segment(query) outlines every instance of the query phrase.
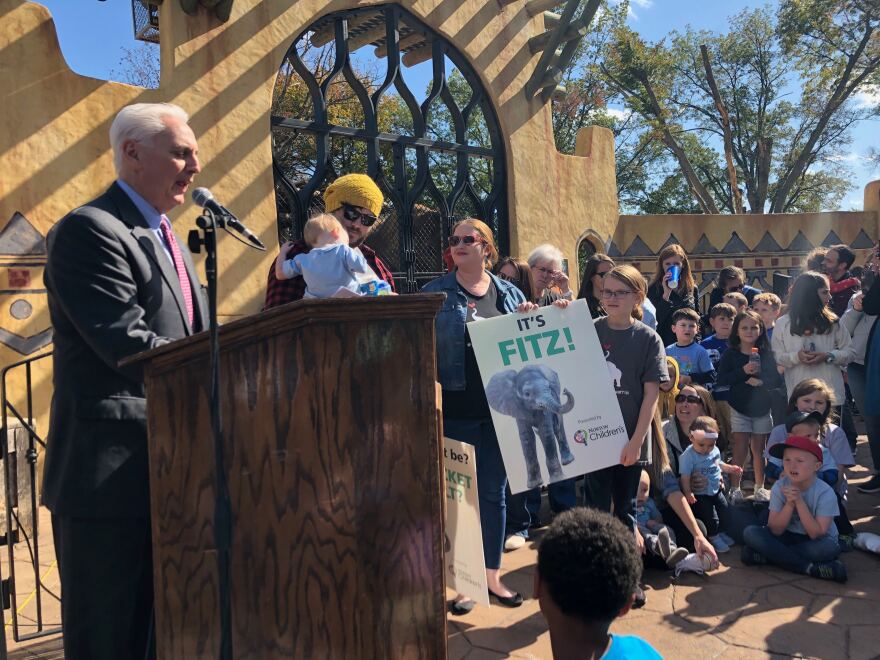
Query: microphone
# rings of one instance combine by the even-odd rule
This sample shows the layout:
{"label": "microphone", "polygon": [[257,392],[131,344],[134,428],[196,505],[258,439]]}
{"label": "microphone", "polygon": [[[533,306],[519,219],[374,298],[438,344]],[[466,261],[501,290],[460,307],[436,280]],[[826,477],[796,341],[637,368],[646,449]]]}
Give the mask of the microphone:
{"label": "microphone", "polygon": [[218,203],[209,189],[202,187],[192,190],[192,199],[198,206],[209,210],[214,213],[225,217],[225,224],[247,238],[250,243],[258,249],[265,251],[266,247],[258,237],[238,220],[235,215],[223,206]]}

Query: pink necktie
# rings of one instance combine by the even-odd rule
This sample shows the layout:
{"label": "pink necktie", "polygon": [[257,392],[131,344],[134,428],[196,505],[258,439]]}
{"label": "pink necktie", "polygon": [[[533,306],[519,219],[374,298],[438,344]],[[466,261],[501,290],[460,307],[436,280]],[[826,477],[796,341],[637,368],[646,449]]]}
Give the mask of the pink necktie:
{"label": "pink necktie", "polygon": [[182,254],[174,234],[171,229],[170,224],[166,216],[162,214],[160,224],[160,230],[171,252],[183,295],[190,326],[192,327],[194,319],[194,312],[192,292],[190,281],[183,261]]}

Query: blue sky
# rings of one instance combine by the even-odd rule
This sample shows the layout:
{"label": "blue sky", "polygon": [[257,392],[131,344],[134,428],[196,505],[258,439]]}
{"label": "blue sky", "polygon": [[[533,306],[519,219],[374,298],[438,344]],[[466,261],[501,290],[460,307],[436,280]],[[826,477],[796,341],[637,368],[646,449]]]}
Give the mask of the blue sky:
{"label": "blue sky", "polygon": [[[55,20],[63,53],[72,69],[81,74],[103,79],[110,79],[112,69],[117,68],[124,48],[156,48],[133,40],[131,0],[38,0],[52,12]],[[727,24],[727,18],[743,9],[764,6],[774,6],[775,2],[758,2],[746,0],[631,0],[630,25],[650,41],[658,40],[674,29],[682,30],[688,24],[697,29],[724,30]],[[868,181],[880,177],[880,173],[865,161],[864,156],[872,146],[878,146],[876,138],[878,122],[864,122],[855,129],[851,152],[844,157],[854,172],[853,187],[840,206],[843,210],[862,209],[862,190]]]}

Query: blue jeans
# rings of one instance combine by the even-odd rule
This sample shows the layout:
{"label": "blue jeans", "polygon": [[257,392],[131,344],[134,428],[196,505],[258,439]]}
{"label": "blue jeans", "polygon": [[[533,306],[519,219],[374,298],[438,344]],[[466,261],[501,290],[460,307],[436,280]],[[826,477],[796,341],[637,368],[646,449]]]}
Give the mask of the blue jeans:
{"label": "blue jeans", "polygon": [[443,418],[444,434],[449,438],[474,445],[477,465],[477,483],[483,547],[486,569],[500,569],[504,539],[505,511],[505,490],[507,483],[507,477],[497,437],[491,419],[479,420],[457,419]]}
{"label": "blue jeans", "polygon": [[696,501],[692,508],[694,515],[698,520],[702,521],[706,528],[708,536],[712,537],[716,535],[721,531],[727,531],[729,524],[728,507],[728,503],[723,491],[719,490],[716,494],[712,495],[706,494],[699,494],[695,495]]}
{"label": "blue jeans", "polygon": [[880,473],[880,416],[874,415],[869,415],[865,412],[866,408],[866,394],[867,374],[865,365],[856,363],[850,363],[847,368],[848,381],[853,398],[864,419],[874,471]]}
{"label": "blue jeans", "polygon": [[[507,497],[506,536],[517,534],[528,539],[528,528],[539,522],[539,516],[541,505],[541,488],[538,488],[512,495],[508,486]],[[548,484],[548,494],[551,510],[555,513],[560,513],[574,507],[577,503],[574,478]]]}
{"label": "blue jeans", "polygon": [[836,559],[840,553],[840,548],[836,540],[827,535],[814,540],[806,535],[786,531],[777,537],[768,527],[754,525],[746,528],[743,532],[744,543],[772,563],[795,573],[806,574],[810,564],[816,562],[827,562]]}

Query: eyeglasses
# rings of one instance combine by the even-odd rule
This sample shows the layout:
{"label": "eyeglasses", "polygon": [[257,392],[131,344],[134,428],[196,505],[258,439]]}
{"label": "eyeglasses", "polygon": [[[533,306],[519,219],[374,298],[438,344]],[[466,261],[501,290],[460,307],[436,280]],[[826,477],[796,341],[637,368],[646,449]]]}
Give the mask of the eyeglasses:
{"label": "eyeglasses", "polygon": [[353,206],[343,204],[343,215],[345,219],[352,222],[359,221],[364,227],[370,227],[378,221],[377,217],[373,215],[359,211]]}
{"label": "eyeglasses", "polygon": [[623,298],[631,294],[636,293],[632,290],[622,290],[618,291],[606,290],[602,290],[601,295],[603,299],[612,299]]}
{"label": "eyeglasses", "polygon": [[534,270],[536,270],[540,271],[546,275],[551,276],[558,272],[557,270],[545,268],[546,267],[535,267]]}
{"label": "eyeglasses", "polygon": [[678,394],[674,399],[676,403],[682,403],[701,404],[703,403],[702,399],[698,396],[694,395],[690,395]]}

